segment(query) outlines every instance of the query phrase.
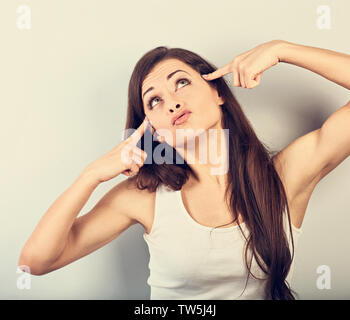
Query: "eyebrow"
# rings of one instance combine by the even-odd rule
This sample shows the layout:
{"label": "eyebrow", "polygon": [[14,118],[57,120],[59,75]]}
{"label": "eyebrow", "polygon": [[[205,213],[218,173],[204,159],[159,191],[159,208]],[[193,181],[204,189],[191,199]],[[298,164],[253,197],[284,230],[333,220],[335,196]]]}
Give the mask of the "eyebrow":
{"label": "eyebrow", "polygon": [[[167,80],[169,80],[172,76],[178,72],[184,72],[188,74],[189,74],[189,73],[183,70],[177,70],[171,73],[167,76]],[[154,87],[151,87],[149,88],[143,93],[142,98],[144,98],[145,94],[150,91],[154,89]]]}

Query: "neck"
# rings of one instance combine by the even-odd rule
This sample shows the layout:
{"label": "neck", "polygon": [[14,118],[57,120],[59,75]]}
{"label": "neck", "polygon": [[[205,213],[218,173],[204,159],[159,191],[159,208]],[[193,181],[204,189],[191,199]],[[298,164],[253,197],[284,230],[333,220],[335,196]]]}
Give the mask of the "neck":
{"label": "neck", "polygon": [[[193,142],[184,144],[184,148],[176,148],[186,162],[196,174],[199,180],[194,183],[213,183],[220,187],[225,187],[227,183],[228,161],[228,130],[224,131],[221,125],[221,121],[218,121],[214,126],[209,128],[195,138]],[[194,181],[192,175],[189,179]]]}

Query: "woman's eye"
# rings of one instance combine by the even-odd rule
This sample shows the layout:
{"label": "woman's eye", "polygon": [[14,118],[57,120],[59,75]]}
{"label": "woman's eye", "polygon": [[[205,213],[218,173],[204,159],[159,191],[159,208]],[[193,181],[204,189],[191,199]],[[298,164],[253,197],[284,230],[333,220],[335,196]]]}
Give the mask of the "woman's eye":
{"label": "woman's eye", "polygon": [[181,79],[176,82],[179,83],[183,81],[190,83],[189,80],[185,79]]}
{"label": "woman's eye", "polygon": [[[153,102],[153,101],[158,100],[162,100],[157,96],[155,97],[151,97],[148,103],[149,108],[152,109],[154,107]],[[191,83],[188,79],[184,78],[180,79],[175,83],[177,84],[184,81],[185,83],[188,82],[186,83]]]}
{"label": "woman's eye", "polygon": [[151,98],[148,104],[149,104],[149,105],[152,110],[153,107],[152,102],[158,99],[161,100],[157,97],[153,98]]}

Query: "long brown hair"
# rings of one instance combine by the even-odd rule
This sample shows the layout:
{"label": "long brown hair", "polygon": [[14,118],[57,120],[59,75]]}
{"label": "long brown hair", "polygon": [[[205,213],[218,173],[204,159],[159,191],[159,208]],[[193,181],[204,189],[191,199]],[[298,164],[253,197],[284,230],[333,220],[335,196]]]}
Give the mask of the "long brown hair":
{"label": "long brown hair", "polygon": [[[250,234],[246,239],[245,261],[248,272],[247,282],[250,274],[256,278],[252,273],[248,264],[247,251],[250,249],[258,265],[266,276],[265,299],[280,300],[295,300],[294,293],[286,280],[294,255],[294,243],[290,218],[290,214],[285,191],[272,159],[275,152],[271,150],[259,140],[235,97],[224,79],[220,77],[207,83],[215,88],[223,99],[224,103],[221,107],[222,113],[222,128],[229,128],[229,155],[228,184],[225,195],[229,202],[234,221],[238,221],[238,212],[240,213]],[[156,64],[167,59],[177,59],[185,63],[200,74],[210,73],[218,69],[196,54],[186,49],[161,46],[153,49],[143,55],[136,65],[131,76],[128,89],[128,104],[126,130],[139,127],[145,116],[141,94],[142,82]],[[162,184],[173,190],[180,190],[191,174],[197,180],[199,179],[184,159],[182,165],[171,160],[161,164],[154,163],[152,156],[152,151],[143,149],[146,132],[140,139],[140,146],[147,154],[147,159],[135,177],[138,188],[155,192],[158,186]],[[293,254],[291,255],[287,238],[283,225],[283,217],[286,208],[293,247]],[[174,159],[182,158],[173,147],[165,143],[165,148],[171,148],[170,153]],[[159,141],[152,141],[152,150],[159,145]]]}

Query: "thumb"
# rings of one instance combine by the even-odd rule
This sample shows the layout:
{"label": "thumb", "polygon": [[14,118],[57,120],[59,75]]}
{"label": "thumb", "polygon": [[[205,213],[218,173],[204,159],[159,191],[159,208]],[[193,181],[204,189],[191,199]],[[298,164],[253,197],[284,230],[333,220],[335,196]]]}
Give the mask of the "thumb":
{"label": "thumb", "polygon": [[254,79],[250,79],[247,84],[248,85],[247,88],[250,89],[254,88],[259,85],[261,80],[262,74],[263,73],[259,73]]}
{"label": "thumb", "polygon": [[260,73],[256,76],[255,80],[259,83],[260,83],[262,77],[262,73]]}

